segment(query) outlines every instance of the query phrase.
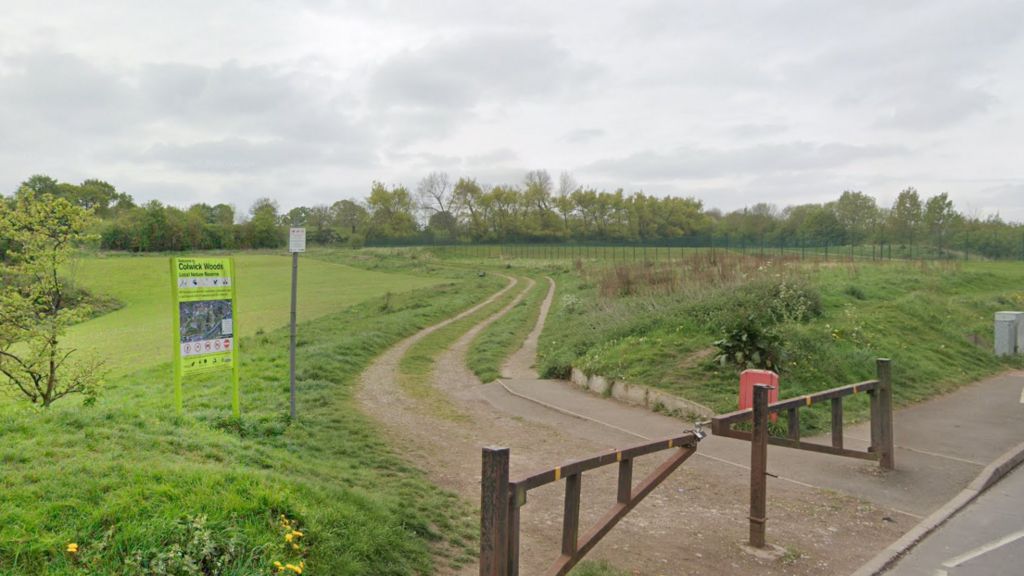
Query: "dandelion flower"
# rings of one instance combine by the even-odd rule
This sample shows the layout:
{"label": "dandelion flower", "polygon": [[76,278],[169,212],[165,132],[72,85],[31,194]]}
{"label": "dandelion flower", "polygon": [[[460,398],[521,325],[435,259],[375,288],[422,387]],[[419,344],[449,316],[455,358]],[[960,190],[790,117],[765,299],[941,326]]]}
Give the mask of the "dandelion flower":
{"label": "dandelion flower", "polygon": [[71,554],[77,554],[79,549],[79,547],[77,543],[68,543],[67,546],[66,551]]}
{"label": "dandelion flower", "polygon": [[302,574],[303,571],[301,567],[291,564],[287,564],[285,567],[286,569],[291,571],[295,573],[296,574]]}

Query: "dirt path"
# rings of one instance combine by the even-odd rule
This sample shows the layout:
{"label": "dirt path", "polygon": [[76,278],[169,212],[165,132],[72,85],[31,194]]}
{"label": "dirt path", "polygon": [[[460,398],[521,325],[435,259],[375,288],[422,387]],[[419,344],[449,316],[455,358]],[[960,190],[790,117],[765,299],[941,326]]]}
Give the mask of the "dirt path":
{"label": "dirt path", "polygon": [[502,376],[509,378],[538,378],[535,366],[539,339],[552,304],[556,288],[555,283],[551,278],[546,278],[549,288],[541,305],[538,320],[520,348],[512,354],[502,367]]}
{"label": "dirt path", "polygon": [[[790,548],[784,560],[762,560],[740,551],[747,532],[746,508],[750,473],[731,464],[694,457],[625,518],[590,555],[640,575],[731,574],[751,573],[809,575],[847,573],[900,534],[907,527],[892,520],[895,514],[846,496],[802,486],[777,483],[771,484],[769,540]],[[510,395],[497,382],[485,386],[466,368],[465,355],[475,336],[510,309],[531,288],[527,285],[516,300],[457,339],[437,360],[432,380],[462,416],[456,420],[440,417],[403,394],[398,384],[398,361],[414,342],[449,322],[426,329],[383,354],[364,374],[358,398],[364,410],[383,424],[401,453],[439,485],[457,493],[474,506],[479,506],[480,449],[490,444],[511,447],[513,477],[569,460],[636,443],[636,437],[600,424],[577,419]],[[563,486],[556,484],[530,493],[530,499],[522,514],[522,575],[540,574],[557,556],[560,539]],[[584,476],[582,524],[587,527],[615,500],[615,471],[607,467]],[[555,292],[551,283],[536,328],[504,367],[505,374],[531,377],[537,341]],[[637,479],[659,463],[656,456],[637,463]],[[475,574],[478,570],[474,564],[459,571],[440,566],[439,574]],[[664,418],[653,414],[637,413],[637,418]],[[688,427],[679,421],[679,431]]]}

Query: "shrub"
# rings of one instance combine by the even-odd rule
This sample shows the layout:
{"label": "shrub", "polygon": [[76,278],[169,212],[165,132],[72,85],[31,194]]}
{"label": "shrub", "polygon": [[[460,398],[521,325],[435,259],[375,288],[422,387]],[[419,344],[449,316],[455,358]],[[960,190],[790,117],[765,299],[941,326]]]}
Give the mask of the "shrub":
{"label": "shrub", "polygon": [[742,368],[756,368],[779,371],[781,351],[781,337],[771,326],[763,325],[763,320],[754,315],[747,315],[737,319],[735,323],[727,329],[724,337],[713,343],[719,350],[716,360],[722,365],[734,364]]}
{"label": "shrub", "polygon": [[817,290],[799,279],[771,279],[754,281],[733,289],[723,290],[697,303],[692,309],[692,313],[699,323],[710,329],[723,331],[733,329],[742,318],[752,317],[760,324],[768,326],[789,322],[806,322],[822,314],[823,308],[821,297]]}

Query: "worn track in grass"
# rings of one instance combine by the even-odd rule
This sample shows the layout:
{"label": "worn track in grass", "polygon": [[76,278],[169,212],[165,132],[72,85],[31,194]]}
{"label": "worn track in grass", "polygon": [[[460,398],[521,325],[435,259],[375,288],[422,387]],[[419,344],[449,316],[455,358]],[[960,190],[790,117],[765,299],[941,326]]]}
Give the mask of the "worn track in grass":
{"label": "worn track in grass", "polygon": [[[822,490],[778,482],[770,483],[769,541],[790,548],[785,560],[762,560],[739,551],[745,539],[749,472],[728,463],[696,458],[689,461],[624,519],[590,555],[640,575],[750,573],[805,575],[848,572],[907,528],[912,520],[851,498]],[[361,407],[382,424],[397,450],[439,485],[457,493],[474,506],[479,505],[480,449],[490,444],[511,447],[513,476],[637,442],[637,437],[595,422],[578,419],[511,395],[498,382],[483,386],[465,365],[466,352],[477,334],[510,310],[529,289],[528,285],[513,302],[462,334],[436,361],[431,382],[465,417],[453,422],[436,416],[403,393],[398,383],[398,364],[404,353],[418,340],[498,298],[518,284],[514,281],[479,306],[404,340],[377,359],[364,374],[358,397]],[[540,574],[556,558],[560,541],[563,489],[558,483],[532,492],[522,515],[522,575]],[[607,468],[584,475],[581,520],[586,528],[615,501],[615,470]],[[538,338],[554,295],[552,283],[533,332],[503,367],[506,377],[536,378],[532,368]],[[683,430],[687,424],[631,407],[614,405],[641,425],[656,421]],[[476,565],[466,565],[459,569],[439,563],[439,574],[476,574]],[[636,478],[646,474],[659,460],[655,457],[638,462]]]}

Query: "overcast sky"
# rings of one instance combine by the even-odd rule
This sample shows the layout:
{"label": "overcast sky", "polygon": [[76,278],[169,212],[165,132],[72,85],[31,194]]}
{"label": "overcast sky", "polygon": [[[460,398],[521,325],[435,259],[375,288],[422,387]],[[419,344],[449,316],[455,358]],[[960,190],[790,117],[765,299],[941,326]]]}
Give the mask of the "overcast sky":
{"label": "overcast sky", "polygon": [[31,174],[44,173],[63,181],[103,178],[142,202],[154,198],[176,205],[229,202],[245,210],[258,196],[274,196],[284,208],[365,197],[373,180],[414,186],[428,171],[439,170],[491,184],[520,183],[526,170],[569,171],[579,183],[600,188],[697,197],[708,206],[728,210],[763,201],[784,205],[833,200],[845,189],[862,190],[888,206],[902,187],[916,186],[925,197],[946,191],[966,213],[1024,220],[1024,1],[949,0],[864,2],[770,1],[492,2],[477,0],[387,2],[216,0],[58,2],[7,0],[0,15],[0,186],[8,193]]}

